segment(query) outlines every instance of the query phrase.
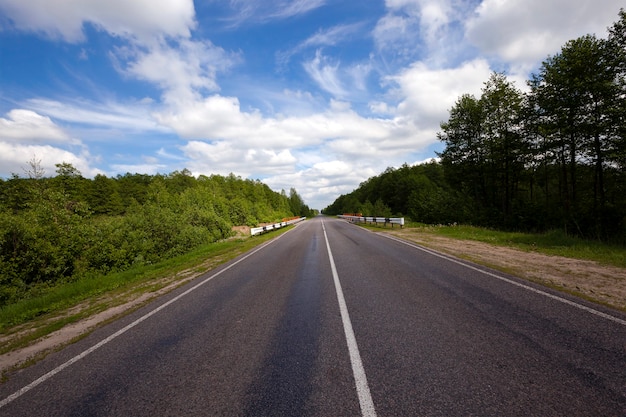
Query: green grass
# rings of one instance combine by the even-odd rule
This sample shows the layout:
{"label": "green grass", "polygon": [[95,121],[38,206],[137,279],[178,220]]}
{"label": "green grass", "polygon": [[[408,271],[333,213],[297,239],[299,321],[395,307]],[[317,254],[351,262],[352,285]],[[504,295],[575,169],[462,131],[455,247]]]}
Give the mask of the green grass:
{"label": "green grass", "polygon": [[408,227],[413,227],[423,231],[446,237],[457,239],[478,241],[501,246],[508,246],[527,251],[533,251],[549,255],[562,256],[577,259],[582,259],[595,261],[605,265],[609,265],[626,268],[626,247],[608,244],[597,241],[585,240],[567,235],[563,232],[557,230],[539,234],[512,232],[506,232],[465,225],[437,226],[430,226],[413,224]]}
{"label": "green grass", "polygon": [[[138,266],[122,272],[85,278],[41,290],[34,296],[0,308],[0,333],[10,334],[12,328],[37,321],[38,330],[29,336],[29,339],[38,338],[55,330],[70,322],[76,321],[89,314],[120,302],[115,300],[115,296],[126,293],[158,290],[160,285],[155,282],[160,278],[175,276],[189,270],[196,274],[202,273],[247,251],[289,230],[285,228],[274,232],[258,236],[209,244],[199,247],[191,252],[153,265]],[[63,316],[63,312],[85,302],[90,302],[104,295],[111,296],[105,305],[94,306],[77,315]],[[6,351],[8,346],[0,346],[0,351]]]}

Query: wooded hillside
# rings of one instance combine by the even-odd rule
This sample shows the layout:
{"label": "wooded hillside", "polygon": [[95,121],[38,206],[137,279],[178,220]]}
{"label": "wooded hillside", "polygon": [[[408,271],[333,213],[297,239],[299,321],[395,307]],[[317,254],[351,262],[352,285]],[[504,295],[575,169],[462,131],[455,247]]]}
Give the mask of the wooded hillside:
{"label": "wooded hillside", "polygon": [[152,263],[186,252],[195,247],[231,236],[233,225],[256,225],[263,222],[275,222],[290,216],[311,216],[310,211],[294,188],[288,194],[275,192],[259,181],[245,180],[232,175],[225,177],[217,175],[194,177],[186,170],[165,175],[128,174],[111,178],[101,175],[89,180],[68,163],[57,164],[56,176],[47,178],[34,157],[24,178],[14,174],[12,178],[0,181],[0,306],[19,298],[35,286],[46,286],[91,275],[123,270],[133,265]]}
{"label": "wooded hillside", "polygon": [[495,73],[485,82],[480,98],[467,94],[460,97],[450,111],[449,119],[442,124],[438,138],[446,145],[438,163],[388,170],[364,183],[351,194],[340,196],[324,213],[357,212],[373,215],[403,214],[417,221],[432,223],[466,223],[508,229],[535,231],[558,229],[586,238],[626,242],[626,35],[626,13],[621,9],[618,20],[610,29],[606,40],[589,35],[567,42],[559,53],[545,60],[539,70],[528,82],[528,92],[521,92],[504,74]]}

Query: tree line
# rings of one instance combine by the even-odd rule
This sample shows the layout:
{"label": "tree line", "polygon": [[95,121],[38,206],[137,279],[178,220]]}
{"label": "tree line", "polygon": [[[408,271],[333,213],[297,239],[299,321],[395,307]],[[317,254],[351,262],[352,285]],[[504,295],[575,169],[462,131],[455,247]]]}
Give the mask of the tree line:
{"label": "tree line", "polygon": [[438,138],[445,146],[438,163],[388,170],[364,183],[355,191],[338,199],[324,211],[330,214],[346,211],[364,211],[368,213],[386,208],[395,214],[405,214],[415,220],[434,223],[463,222],[499,228],[534,231],[558,229],[586,238],[626,242],[626,176],[624,172],[626,161],[626,14],[622,8],[619,13],[619,20],[609,27],[606,40],[590,34],[567,42],[558,54],[548,57],[528,82],[528,90],[524,93],[502,73],[493,73],[484,85],[480,97],[468,94],[462,95],[450,110],[448,120],[442,123]]}
{"label": "tree line", "polygon": [[312,215],[295,189],[278,193],[259,181],[245,180],[232,174],[228,176],[211,175],[195,177],[186,169],[166,175],[126,174],[111,178],[98,174],[94,179],[84,178],[78,170],[68,163],[57,164],[56,176],[45,177],[39,161],[33,158],[25,178],[14,173],[10,179],[0,180],[0,307],[17,299],[36,286],[47,286],[92,275],[124,270],[134,265],[154,263],[186,252],[201,245],[227,238],[233,235],[232,227],[236,225],[254,226],[266,222],[276,222],[286,217]]}

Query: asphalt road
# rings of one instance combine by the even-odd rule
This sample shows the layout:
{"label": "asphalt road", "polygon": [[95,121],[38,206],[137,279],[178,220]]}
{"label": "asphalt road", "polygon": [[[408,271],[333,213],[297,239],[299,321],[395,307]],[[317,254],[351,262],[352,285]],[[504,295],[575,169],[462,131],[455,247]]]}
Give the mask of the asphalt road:
{"label": "asphalt road", "polygon": [[0,385],[0,416],[15,416],[456,416],[626,416],[626,316],[507,276],[358,228],[340,220],[319,217],[300,224],[292,230],[137,311],[98,330],[78,342],[17,373]]}

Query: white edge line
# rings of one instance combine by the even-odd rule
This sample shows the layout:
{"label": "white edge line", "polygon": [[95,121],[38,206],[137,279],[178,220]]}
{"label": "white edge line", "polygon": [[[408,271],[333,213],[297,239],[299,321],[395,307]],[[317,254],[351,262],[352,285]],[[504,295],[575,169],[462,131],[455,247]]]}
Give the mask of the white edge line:
{"label": "white edge line", "polygon": [[118,337],[160,311],[164,309],[213,279],[235,266],[276,241],[290,231],[288,231],[283,234],[262,245],[238,260],[228,265],[224,268],[203,280],[197,284],[175,297],[139,318],[76,356],[52,370],[0,401],[0,409],[57,374]]}
{"label": "white edge line", "polygon": [[359,351],[341,286],[323,220],[322,226],[327,248],[334,282],[346,339],[348,347],[351,364],[355,381],[357,393],[359,400],[362,416],[367,417],[376,417],[376,413]]}
{"label": "white edge line", "polygon": [[384,234],[380,234],[380,236],[387,238],[438,257],[492,277],[535,293],[574,307],[622,325],[626,326],[626,321],[608,314],[561,297],[532,287],[490,272],[486,271],[437,252],[389,235]]}

